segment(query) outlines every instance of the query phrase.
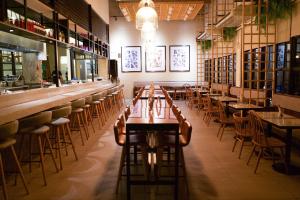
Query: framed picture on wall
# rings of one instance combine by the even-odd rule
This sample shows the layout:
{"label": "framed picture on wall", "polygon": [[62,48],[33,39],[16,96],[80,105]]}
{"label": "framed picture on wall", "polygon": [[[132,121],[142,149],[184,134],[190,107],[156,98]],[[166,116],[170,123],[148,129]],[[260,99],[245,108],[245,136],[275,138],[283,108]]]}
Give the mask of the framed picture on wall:
{"label": "framed picture on wall", "polygon": [[141,62],[142,58],[141,51],[141,46],[123,46],[125,47],[121,47],[121,71],[124,72],[141,72],[142,70],[142,64]]}
{"label": "framed picture on wall", "polygon": [[190,71],[190,45],[170,45],[169,48],[169,58],[170,56],[169,63],[169,68],[170,72],[186,72]]}
{"label": "framed picture on wall", "polygon": [[166,70],[166,46],[156,46],[151,49],[145,53],[145,64],[146,72],[165,72]]}

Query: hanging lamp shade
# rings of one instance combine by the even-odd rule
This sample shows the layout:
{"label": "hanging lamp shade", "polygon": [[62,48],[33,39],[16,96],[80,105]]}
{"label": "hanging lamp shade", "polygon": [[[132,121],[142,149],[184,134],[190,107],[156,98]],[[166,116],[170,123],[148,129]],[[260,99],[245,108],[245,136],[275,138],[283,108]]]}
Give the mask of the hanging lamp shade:
{"label": "hanging lamp shade", "polygon": [[159,28],[158,27],[158,16],[155,9],[154,8],[154,4],[152,0],[142,0],[139,4],[139,9],[136,14],[136,29],[141,30],[142,30],[143,26],[143,24],[147,22],[152,24],[155,29]]}

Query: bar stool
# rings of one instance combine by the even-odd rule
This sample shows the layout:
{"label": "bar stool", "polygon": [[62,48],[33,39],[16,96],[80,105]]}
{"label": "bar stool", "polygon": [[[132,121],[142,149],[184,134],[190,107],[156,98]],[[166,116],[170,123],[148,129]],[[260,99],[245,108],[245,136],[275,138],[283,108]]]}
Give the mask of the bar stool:
{"label": "bar stool", "polygon": [[[60,169],[62,170],[63,169],[61,155],[61,142],[62,144],[63,142],[66,153],[66,155],[68,155],[67,146],[67,144],[71,144],[75,158],[77,161],[78,159],[77,154],[75,148],[71,135],[70,126],[70,120],[67,118],[70,116],[72,108],[71,106],[65,106],[67,107],[63,107],[52,110],[52,120],[51,124],[53,128],[53,132],[55,135],[56,145],[55,149],[59,150],[58,151],[60,164]],[[66,136],[68,137],[69,141],[68,143],[66,140]],[[61,135],[62,137],[62,142],[61,139]]]}
{"label": "bar stool", "polygon": [[84,109],[85,115],[87,119],[88,124],[87,125],[91,124],[93,131],[95,134],[95,129],[93,124],[92,111],[92,107],[91,105],[93,101],[92,98],[92,96],[88,96],[86,97],[85,98],[85,104]]}
{"label": "bar stool", "polygon": [[15,142],[16,144],[15,134],[17,133],[19,124],[18,121],[13,121],[6,124],[0,126],[0,168],[1,182],[3,191],[4,199],[7,200],[8,198],[6,186],[5,176],[3,167],[2,156],[2,151],[5,149],[10,148],[11,152],[12,152],[13,158],[17,166],[17,168],[21,177],[23,184],[27,194],[29,194],[29,191],[27,187],[24,175],[17,156],[14,147]]}
{"label": "bar stool", "polygon": [[[50,124],[52,116],[52,112],[50,111],[45,111],[26,118],[20,120],[20,127],[19,134],[21,134],[19,157],[21,161],[22,156],[21,154],[23,149],[22,148],[24,140],[24,136],[27,135],[29,136],[29,161],[23,161],[25,162],[29,162],[29,169],[31,173],[31,163],[34,162],[40,162],[42,169],[43,178],[45,187],[47,185],[44,162],[44,148],[46,143],[48,144],[53,163],[57,172],[59,171],[55,160],[51,143],[49,139],[48,132],[49,134],[50,127],[45,124]],[[32,158],[32,138],[36,136],[37,140],[39,149],[40,160],[38,161],[33,161]],[[42,143],[42,139],[46,139],[44,145]]]}
{"label": "bar stool", "polygon": [[92,95],[92,116],[98,119],[98,120],[99,129],[104,125],[105,121],[103,114],[103,110],[102,108],[104,103],[104,99],[101,99],[101,94],[99,93]]}
{"label": "bar stool", "polygon": [[72,102],[71,103],[72,109],[72,113],[71,117],[72,125],[71,127],[75,130],[78,130],[80,133],[82,144],[83,145],[84,145],[84,141],[81,129],[82,126],[84,130],[86,135],[86,139],[88,140],[89,134],[87,128],[87,121],[84,114],[85,99],[83,98],[80,99],[76,100]]}
{"label": "bar stool", "polygon": [[118,101],[118,91],[114,92],[112,94],[112,109],[115,111],[120,110],[119,104]]}

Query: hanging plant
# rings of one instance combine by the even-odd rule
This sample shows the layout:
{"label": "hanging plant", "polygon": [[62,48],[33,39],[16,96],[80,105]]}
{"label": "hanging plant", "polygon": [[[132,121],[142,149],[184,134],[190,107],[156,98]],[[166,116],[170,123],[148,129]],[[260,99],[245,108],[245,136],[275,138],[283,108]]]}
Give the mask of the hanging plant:
{"label": "hanging plant", "polygon": [[236,27],[224,27],[223,30],[223,39],[226,41],[230,41],[234,39],[237,33],[236,31]]}
{"label": "hanging plant", "polygon": [[258,22],[258,0],[256,0],[256,6],[257,4],[256,11],[256,15],[255,20],[256,24],[259,24],[263,27],[265,30],[266,26],[267,16],[268,14],[268,21],[270,22],[274,22],[278,19],[285,19],[291,16],[293,8],[294,8],[294,0],[269,0],[268,3],[268,8],[261,6],[260,11],[260,18],[259,23]]}
{"label": "hanging plant", "polygon": [[201,44],[201,48],[203,52],[209,50],[211,47],[211,40],[204,40],[200,42]]}

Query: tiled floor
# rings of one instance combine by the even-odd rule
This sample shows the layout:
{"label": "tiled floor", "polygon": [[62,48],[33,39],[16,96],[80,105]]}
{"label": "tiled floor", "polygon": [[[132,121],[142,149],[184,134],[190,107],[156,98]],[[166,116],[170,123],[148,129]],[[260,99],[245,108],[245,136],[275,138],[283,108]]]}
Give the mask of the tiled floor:
{"label": "tiled floor", "polygon": [[[271,167],[272,161],[263,159],[259,167],[257,175],[253,173],[255,161],[255,157],[252,161],[249,166],[245,165],[249,154],[250,148],[246,147],[240,160],[237,157],[237,152],[232,153],[233,137],[233,131],[225,132],[221,142],[217,139],[216,134],[219,124],[213,123],[208,127],[202,122],[202,113],[187,108],[183,102],[175,102],[182,110],[186,117],[193,125],[192,139],[190,145],[184,148],[188,176],[189,192],[189,198],[197,200],[204,199],[232,199],[236,200],[247,199],[300,199],[300,176],[287,176],[273,171]],[[125,186],[124,177],[121,186],[121,190],[118,196],[114,193],[116,182],[120,156],[121,148],[115,144],[112,126],[118,114],[114,114],[102,129],[97,131],[96,134],[92,134],[85,146],[81,146],[79,135],[75,132],[75,138],[79,160],[76,162],[71,154],[63,159],[64,169],[56,174],[50,158],[47,158],[47,172],[48,186],[43,186],[43,183],[40,168],[35,164],[32,174],[28,173],[28,166],[23,166],[30,190],[30,195],[26,195],[20,180],[17,186],[14,186],[13,176],[9,178],[9,199],[39,200],[67,200],[71,199],[80,200],[97,200],[126,199]],[[134,199],[141,199],[145,200],[150,199],[172,199],[173,190],[169,187],[148,187],[140,186],[132,188]],[[300,166],[300,153],[293,149],[292,161]],[[181,199],[189,199],[185,195]]]}

